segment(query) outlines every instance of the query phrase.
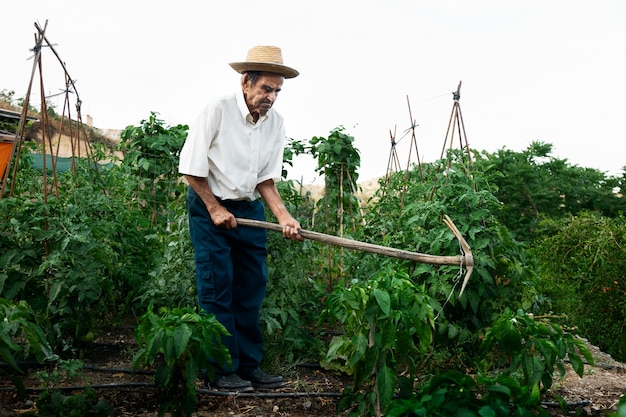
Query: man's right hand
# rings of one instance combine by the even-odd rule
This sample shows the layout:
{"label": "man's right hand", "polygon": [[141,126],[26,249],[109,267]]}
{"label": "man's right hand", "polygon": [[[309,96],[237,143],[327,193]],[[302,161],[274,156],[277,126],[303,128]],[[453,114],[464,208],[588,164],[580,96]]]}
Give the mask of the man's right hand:
{"label": "man's right hand", "polygon": [[237,227],[237,223],[234,215],[227,210],[216,198],[209,186],[207,178],[203,177],[197,177],[189,175],[185,175],[189,185],[193,188],[204,203],[214,224],[218,227],[223,229],[230,230]]}
{"label": "man's right hand", "polygon": [[224,207],[216,201],[216,204],[212,207],[208,209],[211,218],[214,224],[218,227],[223,229],[230,230],[236,228],[237,224],[235,216]]}

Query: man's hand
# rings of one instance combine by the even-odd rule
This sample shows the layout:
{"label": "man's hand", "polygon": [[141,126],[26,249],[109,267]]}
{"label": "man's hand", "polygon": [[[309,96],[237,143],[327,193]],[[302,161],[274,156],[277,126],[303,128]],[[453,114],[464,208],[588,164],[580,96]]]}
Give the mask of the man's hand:
{"label": "man's hand", "polygon": [[236,217],[224,207],[220,203],[216,202],[217,203],[208,209],[210,216],[213,222],[217,227],[228,230],[231,230],[237,227]]}
{"label": "man's hand", "polygon": [[293,240],[303,241],[304,240],[300,233],[301,228],[299,222],[291,217],[280,223],[283,227],[282,234],[285,238]]}
{"label": "man's hand", "polygon": [[295,240],[304,241],[303,237],[299,234],[301,229],[299,222],[292,217],[287,210],[281,197],[275,185],[274,181],[270,179],[258,184],[257,185],[257,189],[268,206],[277,219],[279,224],[283,227],[282,233],[285,238]]}
{"label": "man's hand", "polygon": [[229,230],[236,228],[237,224],[236,220],[233,214],[228,211],[225,207],[221,205],[214,195],[208,184],[207,178],[184,175],[189,184],[203,201],[213,222],[217,227]]}

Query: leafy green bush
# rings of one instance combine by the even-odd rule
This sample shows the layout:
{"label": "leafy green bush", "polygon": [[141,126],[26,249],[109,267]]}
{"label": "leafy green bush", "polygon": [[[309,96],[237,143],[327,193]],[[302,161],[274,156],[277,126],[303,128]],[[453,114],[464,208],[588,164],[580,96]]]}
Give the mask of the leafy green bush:
{"label": "leafy green bush", "polygon": [[345,132],[345,128],[340,126],[332,130],[327,137],[314,137],[309,141],[311,153],[318,163],[316,170],[319,174],[324,175],[325,185],[323,198],[318,201],[315,214],[318,230],[323,230],[327,233],[343,236],[345,232],[350,233],[358,227],[360,218],[359,207],[359,202],[356,196],[357,191],[358,169],[360,165],[360,153],[353,145],[355,138]]}
{"label": "leafy green bush", "polygon": [[568,325],[578,327],[580,334],[589,339],[592,343],[619,360],[626,361],[626,274],[626,223],[622,217],[612,219],[589,213],[582,213],[578,216],[557,221],[542,222],[541,236],[530,251],[538,260],[541,273],[540,289],[551,299],[551,309],[557,314],[565,314],[568,318]]}
{"label": "leafy green bush", "polygon": [[151,224],[136,208],[128,207],[123,193],[118,192],[123,180],[118,169],[105,170],[97,176],[97,182],[91,175],[95,173],[79,162],[76,171],[58,175],[58,194],[44,196],[38,188],[42,187],[40,176],[25,178],[21,190],[31,198],[15,197],[0,199],[0,268],[0,295],[8,299],[25,299],[31,305],[54,346],[65,350],[72,349],[77,341],[94,329],[95,323],[104,317],[127,313],[135,307],[133,303],[148,272],[154,268],[155,261],[159,259],[160,243],[154,236]]}
{"label": "leafy green bush", "polygon": [[551,155],[553,145],[534,141],[529,147],[521,152],[502,149],[493,154],[485,153],[476,156],[476,165],[479,169],[491,171],[490,182],[494,187],[494,195],[503,203],[496,215],[516,239],[525,242],[533,242],[540,223],[546,219],[556,220],[579,214],[584,211],[595,211],[607,217],[617,217],[626,211],[626,201],[623,197],[624,193],[624,178],[609,177],[599,170],[569,164],[567,160],[558,159]]}
{"label": "leafy green bush", "polygon": [[[472,276],[463,295],[458,298],[462,273],[460,266],[437,266],[425,264],[413,264],[408,261],[398,262],[398,267],[408,271],[411,279],[423,284],[435,302],[438,315],[436,322],[435,343],[440,349],[453,350],[462,347],[471,355],[478,354],[476,347],[483,330],[490,325],[506,306],[538,312],[543,300],[535,289],[536,273],[532,260],[527,258],[523,246],[512,238],[505,227],[500,224],[494,214],[501,207],[490,188],[487,175],[477,170],[468,175],[468,168],[463,164],[461,156],[451,152],[450,161],[442,160],[434,164],[423,164],[420,171],[411,171],[406,179],[403,175],[395,174],[367,205],[366,223],[359,237],[367,241],[401,249],[435,255],[455,256],[461,253],[459,243],[441,220],[445,213],[451,218],[472,249],[475,264]],[[357,260],[352,269],[366,276],[366,268],[377,269],[376,262]]]}
{"label": "leafy green bush", "polygon": [[194,253],[188,230],[187,215],[184,211],[184,206],[179,205],[177,217],[172,214],[172,220],[169,227],[169,233],[162,236],[164,251],[159,262],[139,286],[139,294],[136,299],[144,309],[152,303],[156,308],[165,307],[171,308],[178,307],[196,307],[196,287]]}
{"label": "leafy green bush", "polygon": [[[268,238],[268,257],[267,261],[268,281],[266,293],[261,311],[260,321],[264,332],[265,348],[264,360],[268,367],[275,369],[285,364],[295,366],[298,362],[317,361],[321,358],[324,347],[320,337],[321,330],[315,326],[323,307],[323,300],[326,295],[324,286],[315,278],[314,273],[319,262],[320,245],[312,241],[296,242],[284,239],[280,233],[269,233]],[[296,190],[293,181],[281,181],[277,186],[290,213],[300,221],[302,228],[311,229],[311,216],[314,202],[306,195],[302,195]],[[266,215],[269,221],[274,221],[270,210],[266,208]]]}
{"label": "leafy green bush", "polygon": [[115,415],[113,408],[108,401],[99,398],[95,390],[91,387],[85,387],[83,392],[70,395],[64,395],[61,390],[52,387],[61,382],[67,384],[83,370],[83,362],[77,359],[65,360],[60,359],[51,370],[45,370],[37,371],[34,375],[44,383],[45,388],[37,398],[37,413],[27,413],[24,415],[36,415],[42,417],[106,417]]}
{"label": "leafy green bush", "polygon": [[68,384],[67,383],[81,374],[84,367],[83,361],[76,359],[70,359],[68,360],[60,359],[55,362],[54,366],[49,366],[45,369],[34,372],[34,376],[42,381],[43,385],[47,388],[52,388],[55,384],[62,383]]}
{"label": "leafy green bush", "polygon": [[6,299],[0,298],[0,354],[3,360],[15,370],[20,371],[17,361],[27,359],[34,355],[35,359],[41,362],[44,360],[54,358],[52,351],[41,328],[34,322],[34,318],[32,310],[24,300],[20,301],[16,303]]}
{"label": "leafy green bush", "polygon": [[108,196],[87,184],[73,184],[77,187],[65,189],[63,198],[49,197],[47,203],[40,199],[7,198],[0,200],[4,227],[0,232],[0,247],[3,253],[0,260],[0,295],[10,299],[26,299],[42,319],[42,324],[51,337],[54,345],[69,349],[94,327],[94,323],[101,318],[133,307],[130,302],[139,289],[138,284],[151,268],[157,254],[154,248],[155,242],[146,237],[139,218],[126,208],[121,201]]}
{"label": "leafy green bush", "polygon": [[[292,258],[279,259],[276,246],[270,248],[271,254],[268,263],[269,278],[266,294],[261,311],[260,321],[263,327],[265,346],[264,360],[272,368],[276,368],[280,365],[289,364],[294,366],[298,363],[310,361],[315,362],[321,358],[324,347],[320,339],[321,329],[316,328],[315,324],[323,307],[323,300],[326,295],[325,288],[312,279],[306,276],[306,271],[302,269],[298,262],[294,263]],[[291,270],[279,267],[289,262],[293,266]],[[288,242],[283,238],[282,240],[293,245],[299,244],[299,242]]]}
{"label": "leafy green bush", "polygon": [[132,187],[128,191],[136,205],[152,223],[163,231],[167,230],[171,205],[184,195],[184,185],[178,173],[178,158],[188,132],[188,125],[166,126],[164,121],[158,118],[158,113],[152,111],[148,119],[142,120],[140,126],[128,126],[121,134],[120,150],[125,154],[120,166],[129,172],[128,180]]}

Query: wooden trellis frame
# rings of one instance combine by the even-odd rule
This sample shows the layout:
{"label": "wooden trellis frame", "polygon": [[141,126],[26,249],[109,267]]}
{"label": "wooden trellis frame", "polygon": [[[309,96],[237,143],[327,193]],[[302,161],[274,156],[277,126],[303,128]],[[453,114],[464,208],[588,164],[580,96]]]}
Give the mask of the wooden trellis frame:
{"label": "wooden trellis frame", "polygon": [[[451,149],[454,145],[455,137],[458,138],[459,145],[459,149],[464,150],[468,156],[470,171],[473,167],[473,163],[460,105],[460,92],[462,83],[460,80],[456,90],[452,92],[453,96],[453,105],[448,125],[444,139],[440,160],[445,157],[447,146]],[[422,168],[415,130],[418,125],[413,117],[408,96],[407,97],[407,102],[411,125],[407,132],[411,131],[411,141],[407,163],[401,195],[400,212],[402,211],[408,178],[408,174],[410,167],[413,149],[415,148],[415,152],[417,157],[417,163],[420,174],[420,178],[423,182],[423,175]],[[399,160],[396,147],[397,142],[395,132],[391,135],[391,148],[388,162],[385,187],[389,186],[390,182],[389,177],[395,172],[399,171]],[[447,168],[451,161],[448,160]]]}
{"label": "wooden trellis frame", "polygon": [[[455,131],[457,133],[459,142],[459,149],[466,151],[471,168],[473,165],[472,159],[461,110],[460,103],[460,93],[462,82],[460,80],[457,89],[453,94],[453,107],[452,109],[440,158],[443,159],[445,154],[446,148],[448,141],[448,137],[450,137],[449,147],[452,149],[455,135]],[[450,161],[448,161],[448,166],[449,168]]]}
{"label": "wooden trellis frame", "polygon": [[[39,75],[41,106],[42,159],[43,165],[42,175],[44,184],[48,183],[47,155],[50,155],[52,177],[52,185],[51,190],[58,196],[57,168],[56,164],[59,157],[61,134],[66,123],[70,132],[71,162],[71,169],[75,170],[75,158],[85,158],[94,169],[89,171],[90,175],[98,171],[97,165],[93,159],[91,147],[82,120],[81,108],[82,102],[76,88],[75,82],[70,75],[65,64],[61,59],[54,46],[47,38],[45,34],[48,22],[42,27],[36,22],[35,45],[31,50],[33,54],[33,65],[30,79],[22,107],[22,111],[8,165],[4,172],[0,186],[0,198],[4,197],[9,176],[11,176],[11,185],[8,196],[13,196],[17,179],[19,160],[26,133],[27,114],[36,73]],[[44,86],[42,51],[44,47],[50,49],[60,64],[65,78],[65,90],[58,94],[64,94],[64,103],[61,118],[61,128],[59,134],[59,142],[54,150],[52,138],[48,133],[50,124],[48,117],[48,112]],[[76,98],[75,106],[77,115],[72,120],[70,100],[70,94],[74,94]],[[44,202],[47,202],[48,187],[43,186]]]}

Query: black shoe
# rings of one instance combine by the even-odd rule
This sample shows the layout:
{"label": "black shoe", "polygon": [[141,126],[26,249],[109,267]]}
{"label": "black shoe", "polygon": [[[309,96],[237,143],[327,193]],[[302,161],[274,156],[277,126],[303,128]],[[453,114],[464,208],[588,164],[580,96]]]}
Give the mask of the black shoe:
{"label": "black shoe", "polygon": [[284,386],[284,381],[282,376],[271,375],[265,372],[258,368],[251,370],[240,370],[238,374],[243,379],[251,382],[252,386],[256,388],[267,389],[272,389],[279,388]]}
{"label": "black shoe", "polygon": [[213,384],[217,389],[226,391],[241,392],[249,392],[254,390],[251,382],[243,379],[236,374],[231,374],[229,375],[223,375],[217,376],[215,383]]}

